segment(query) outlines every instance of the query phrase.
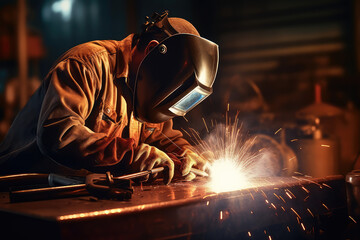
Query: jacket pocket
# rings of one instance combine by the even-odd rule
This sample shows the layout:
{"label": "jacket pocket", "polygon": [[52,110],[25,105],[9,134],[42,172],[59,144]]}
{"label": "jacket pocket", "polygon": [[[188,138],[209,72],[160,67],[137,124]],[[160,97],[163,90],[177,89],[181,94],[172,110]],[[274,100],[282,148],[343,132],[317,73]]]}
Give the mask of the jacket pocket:
{"label": "jacket pocket", "polygon": [[104,113],[102,113],[102,120],[110,123],[116,124],[115,120],[111,118],[111,117]]}
{"label": "jacket pocket", "polygon": [[[121,116],[117,116],[115,113],[109,114],[109,110],[108,112],[105,108],[103,111],[99,113],[99,115],[97,127],[97,132],[102,133],[104,133],[111,137],[116,135],[119,130],[121,130],[122,122],[122,118]],[[118,121],[115,120],[118,119]]]}

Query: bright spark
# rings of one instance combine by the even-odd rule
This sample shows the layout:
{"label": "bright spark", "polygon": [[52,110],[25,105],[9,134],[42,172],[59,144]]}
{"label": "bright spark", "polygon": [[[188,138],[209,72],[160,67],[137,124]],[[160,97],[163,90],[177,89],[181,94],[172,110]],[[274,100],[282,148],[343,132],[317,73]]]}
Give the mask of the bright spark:
{"label": "bright spark", "polygon": [[323,203],[321,204],[329,211],[330,211],[328,207]]}
{"label": "bright spark", "polygon": [[314,216],[310,209],[308,207],[307,210],[311,215],[313,218]]}
{"label": "bright spark", "polygon": [[279,128],[274,134],[275,135],[281,131],[282,129],[283,128]]}
{"label": "bright spark", "polygon": [[302,189],[307,193],[311,192],[306,188],[303,186],[302,185]]}
{"label": "bright spark", "polygon": [[[259,184],[252,180],[255,178],[271,176],[274,176],[279,168],[276,164],[273,164],[272,157],[275,156],[267,145],[262,143],[261,137],[252,137],[244,133],[241,125],[236,117],[235,120],[227,119],[227,124],[216,124],[215,128],[211,130],[209,134],[205,139],[201,139],[199,135],[192,130],[193,138],[197,144],[197,149],[200,155],[205,156],[210,162],[209,167],[210,177],[209,188],[216,193],[239,190],[247,188],[254,187]],[[203,123],[206,124],[205,118]],[[259,151],[260,148],[264,151]]]}
{"label": "bright spark", "polygon": [[252,177],[252,173],[256,168],[254,163],[256,158],[263,155],[253,150],[255,138],[246,139],[243,134],[237,120],[236,119],[232,125],[217,125],[216,127],[202,143],[200,151],[208,153],[209,160],[211,163],[209,168],[210,176],[210,180],[209,185],[212,190],[217,193],[221,192],[238,190],[250,187],[252,186],[250,179]]}
{"label": "bright spark", "polygon": [[296,209],[291,208],[292,211],[296,214],[299,219],[301,219],[300,215],[294,210]]}
{"label": "bright spark", "polygon": [[285,192],[287,196],[291,199],[292,199],[292,196],[287,192]]}
{"label": "bright spark", "polygon": [[301,226],[304,231],[306,230],[304,225],[305,224],[301,223]]}
{"label": "bright spark", "polygon": [[322,183],[322,185],[327,187],[331,189],[332,189],[332,187],[324,183]]}
{"label": "bright spark", "polygon": [[351,216],[348,217],[355,223],[357,223],[357,221]]}

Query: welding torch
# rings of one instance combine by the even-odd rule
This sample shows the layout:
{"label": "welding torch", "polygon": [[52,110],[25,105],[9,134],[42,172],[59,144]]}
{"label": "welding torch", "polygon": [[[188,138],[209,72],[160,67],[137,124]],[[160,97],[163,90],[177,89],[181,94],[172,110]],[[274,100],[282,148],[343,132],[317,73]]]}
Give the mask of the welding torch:
{"label": "welding torch", "polygon": [[[10,202],[19,202],[41,200],[65,197],[69,197],[89,195],[89,194],[97,197],[109,199],[117,199],[119,200],[130,199],[133,192],[130,180],[133,179],[146,176],[164,171],[165,167],[159,167],[149,170],[147,170],[129,174],[116,177],[112,176],[109,171],[105,174],[96,174],[96,173],[87,175],[85,179],[85,183],[79,183],[79,180],[69,178],[54,174],[48,174],[48,180],[50,185],[57,184],[67,184],[63,186],[57,186],[11,191],[9,192]],[[193,168],[189,171],[197,175],[204,177],[209,176],[206,172]]]}

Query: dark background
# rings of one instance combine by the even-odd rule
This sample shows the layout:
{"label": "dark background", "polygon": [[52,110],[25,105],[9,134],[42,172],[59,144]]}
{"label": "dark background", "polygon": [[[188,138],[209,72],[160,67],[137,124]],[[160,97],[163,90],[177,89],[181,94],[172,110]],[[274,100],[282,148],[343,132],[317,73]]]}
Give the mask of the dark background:
{"label": "dark background", "polygon": [[[303,121],[298,117],[299,111],[315,102],[315,84],[321,87],[321,103],[327,103],[326,108],[310,109],[311,115],[326,115],[338,110],[342,113],[350,114],[351,121],[338,123],[338,135],[350,134],[351,138],[344,140],[343,146],[353,146],[351,150],[352,158],[357,154],[360,133],[358,120],[359,94],[359,20],[359,0],[303,0],[299,1],[277,0],[185,0],[179,1],[169,0],[26,0],[28,48],[28,69],[27,73],[29,85],[26,89],[29,96],[42,80],[55,60],[68,49],[78,44],[92,40],[107,39],[121,40],[129,34],[138,31],[145,18],[155,11],[160,12],[169,10],[170,16],[185,18],[194,24],[202,36],[220,44],[220,61],[218,75],[214,87],[214,94],[183,118],[174,119],[177,128],[181,129],[195,128],[201,135],[206,130],[204,122],[211,128],[215,122],[226,122],[226,114],[231,121],[237,114],[249,131],[273,135],[278,128],[289,128],[287,140],[297,137],[303,125],[314,127],[313,119]],[[15,115],[21,107],[18,75],[17,22],[19,10],[17,6],[19,1],[1,0],[0,5],[0,132],[1,139],[5,135]],[[329,134],[337,134],[329,130]]]}

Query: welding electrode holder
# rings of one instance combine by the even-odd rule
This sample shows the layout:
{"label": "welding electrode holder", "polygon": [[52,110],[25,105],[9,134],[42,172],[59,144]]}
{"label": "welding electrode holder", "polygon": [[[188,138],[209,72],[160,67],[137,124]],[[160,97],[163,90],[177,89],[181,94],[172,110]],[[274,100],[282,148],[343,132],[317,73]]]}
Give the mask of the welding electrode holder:
{"label": "welding electrode holder", "polygon": [[133,190],[132,183],[130,179],[117,179],[112,176],[110,172],[106,172],[104,180],[104,174],[90,174],[87,176],[85,181],[86,189],[91,195],[101,199],[106,199],[127,200],[132,198]]}

